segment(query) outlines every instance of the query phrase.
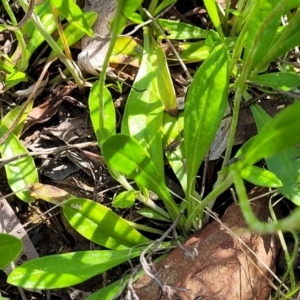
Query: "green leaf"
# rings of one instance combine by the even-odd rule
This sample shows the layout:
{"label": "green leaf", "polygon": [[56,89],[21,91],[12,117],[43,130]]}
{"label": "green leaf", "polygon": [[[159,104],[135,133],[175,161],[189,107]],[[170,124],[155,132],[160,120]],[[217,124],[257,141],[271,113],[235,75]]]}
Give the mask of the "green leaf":
{"label": "green leaf", "polygon": [[85,18],[83,13],[79,6],[72,0],[51,0],[52,5],[58,9],[59,13],[80,30],[89,36],[93,36],[93,32],[91,26],[90,26]]}
{"label": "green leaf", "polygon": [[[170,40],[177,39],[181,40],[206,38],[208,31],[192,25],[186,23],[170,20],[162,19],[158,19],[157,21],[160,26]],[[164,36],[160,35],[160,33],[156,33],[158,34],[158,40],[163,39],[164,39]]]}
{"label": "green leaf", "polygon": [[[281,194],[292,201],[297,205],[300,205],[300,189],[299,185],[300,181],[300,176],[299,172],[300,168],[300,149],[293,147],[284,150],[279,153],[266,158],[265,160],[269,170],[276,174],[278,178],[282,181],[282,186],[278,188]],[[267,124],[272,118],[258,105],[253,105],[250,107],[252,112],[259,132],[262,130],[263,126]]]}
{"label": "green leaf", "polygon": [[117,10],[116,15],[120,17],[114,18],[113,21],[112,27],[116,26],[116,30],[120,35],[126,22],[126,19],[130,17],[137,9],[141,4],[143,0],[116,0],[117,2]]}
{"label": "green leaf", "polygon": [[[269,49],[265,56],[262,57],[262,60],[259,65],[257,65],[254,71],[255,74],[260,72],[261,70],[265,70],[269,64],[275,59],[281,56],[281,55],[285,55],[288,51],[299,45],[300,41],[300,34],[298,25],[300,21],[300,13],[299,8],[292,16],[288,21],[288,23],[277,37]],[[292,1],[284,1],[289,4]],[[300,5],[300,3],[297,4]]]}
{"label": "green leaf", "polygon": [[205,7],[210,18],[214,25],[217,30],[218,33],[221,40],[224,41],[224,35],[219,16],[217,9],[217,5],[215,0],[204,0]]}
{"label": "green leaf", "polygon": [[[184,115],[184,145],[186,161],[187,182],[192,185],[201,163],[209,149],[210,145],[214,138],[225,112],[227,105],[228,83],[228,58],[226,48],[219,44],[211,53],[207,60],[206,59],[196,73],[187,94]],[[189,195],[192,191],[185,194]]]}
{"label": "green leaf", "polygon": [[251,183],[259,186],[277,188],[283,185],[282,184],[282,183],[275,174],[265,169],[255,166],[247,166],[241,170],[240,174],[243,179],[246,180]]}
{"label": "green leaf", "polygon": [[18,71],[8,74],[5,80],[5,86],[8,87],[12,87],[21,82],[26,82],[28,81],[28,77],[27,76],[24,72],[19,72]]}
{"label": "green leaf", "polygon": [[160,173],[157,169],[141,144],[131,137],[123,134],[118,134],[108,138],[102,145],[102,152],[105,160],[109,167],[119,171],[135,181],[140,187],[146,187],[156,193],[163,201],[172,219],[175,220],[179,214],[179,210],[168,190]]}
{"label": "green leaf", "polygon": [[162,124],[163,108],[161,100],[158,95],[157,88],[157,72],[160,72],[157,65],[157,56],[152,53],[152,48],[150,44],[150,37],[149,28],[144,28],[144,46],[145,52],[142,57],[142,61],[138,72],[127,100],[122,122],[121,132],[133,137],[145,147],[157,169],[162,174],[164,174],[164,167],[162,146],[161,137],[161,128]]}
{"label": "green leaf", "polygon": [[136,249],[118,250],[85,251],[53,255],[39,258],[26,262],[12,271],[7,280],[11,284],[21,287],[31,289],[50,289],[68,287],[82,282],[92,277],[102,273],[130,259],[140,255],[140,249],[134,248]]}
{"label": "green leaf", "polygon": [[[20,106],[17,106],[7,113],[2,120],[2,124],[6,126],[6,128],[10,128],[13,124],[14,122],[21,112],[23,108],[23,105],[18,105]],[[28,114],[31,110],[33,106],[33,101],[31,101],[27,106],[26,110],[24,111],[20,120],[18,124],[14,130],[13,131],[13,132],[17,138],[21,133],[23,129],[24,123]]]}
{"label": "green leaf", "polygon": [[22,248],[22,241],[17,238],[9,234],[1,233],[0,234],[0,269],[2,269],[8,265],[8,264],[16,259],[21,252]]}
{"label": "green leaf", "polygon": [[118,250],[133,247],[150,241],[137,231],[122,218],[105,206],[87,199],[73,198],[66,203],[64,207],[64,214],[68,221],[76,231],[77,231],[86,238],[98,244],[107,248]]}
{"label": "green leaf", "polygon": [[128,208],[134,205],[135,201],[135,195],[136,191],[132,190],[128,191],[125,191],[118,194],[113,200],[112,206],[118,208]]}
{"label": "green leaf", "polygon": [[[30,184],[38,181],[38,174],[33,158],[30,156],[28,156],[23,158],[13,161],[5,165],[5,169],[9,185],[11,189],[15,192],[17,197],[26,202],[33,202],[34,200],[30,195],[28,190],[18,191],[25,188]],[[0,146],[0,150],[2,158],[10,158],[14,156],[24,154],[28,154],[28,150],[27,150],[12,132],[7,139]],[[7,127],[3,124],[1,124],[0,131],[0,137],[7,131]]]}
{"label": "green leaf", "polygon": [[[259,131],[258,135],[249,142],[246,146],[241,148],[241,159],[233,165],[240,170],[246,166],[251,165],[263,158],[266,158],[290,147],[297,145],[300,141],[300,128],[299,124],[300,106],[300,101],[284,109],[280,112]],[[282,180],[275,172],[274,173]]]}
{"label": "green leaf", "polygon": [[[64,35],[65,35],[68,46],[71,46],[81,39],[84,35],[85,34],[82,30],[78,30],[77,26],[75,25],[73,21],[70,21],[64,31]],[[88,28],[91,28],[95,21],[96,21],[98,14],[95,12],[88,11],[84,13],[82,17],[88,25]],[[61,38],[59,38],[56,42],[58,46],[62,49],[64,49],[63,44],[61,40]],[[55,51],[52,51],[48,58],[48,61],[56,55]]]}
{"label": "green leaf", "polygon": [[163,1],[156,7],[154,11],[153,16],[154,17],[164,10],[167,7],[177,2],[175,1],[177,0],[165,0]]}
{"label": "green leaf", "polygon": [[[103,90],[104,112],[100,113],[98,104],[100,84],[97,80],[93,85],[93,86],[90,92],[88,103],[89,103],[90,117],[92,122],[93,128],[96,135],[99,147],[107,137],[115,134],[116,130],[116,119],[115,110],[112,98],[110,92],[105,86]],[[104,118],[103,122],[104,126],[103,128],[100,128],[100,121],[99,116],[103,116]]]}
{"label": "green leaf", "polygon": [[[44,37],[43,36],[37,28],[36,27],[29,41],[28,45],[26,49],[26,59],[28,62],[30,58],[36,50],[42,43],[44,41]],[[53,14],[46,14],[41,18],[41,22],[45,29],[49,34],[52,34],[56,28],[55,20]]]}
{"label": "green leaf", "polygon": [[255,76],[253,76],[248,80],[250,83],[254,83],[262,86],[263,87],[270,87],[274,89],[279,89],[283,91],[288,91],[300,88],[300,77],[298,74],[283,72],[277,72],[273,73],[269,73]]}
{"label": "green leaf", "polygon": [[177,105],[175,92],[173,84],[167,63],[165,55],[163,51],[160,46],[157,46],[155,50],[156,58],[154,61],[154,66],[156,69],[156,77],[157,90],[161,100],[164,106],[165,111],[172,115],[177,115],[178,110]]}
{"label": "green leaf", "polygon": [[138,210],[137,213],[138,213],[144,217],[151,219],[159,220],[162,221],[169,222],[171,221],[160,214],[158,213],[154,210],[150,208],[146,208],[146,207]]}

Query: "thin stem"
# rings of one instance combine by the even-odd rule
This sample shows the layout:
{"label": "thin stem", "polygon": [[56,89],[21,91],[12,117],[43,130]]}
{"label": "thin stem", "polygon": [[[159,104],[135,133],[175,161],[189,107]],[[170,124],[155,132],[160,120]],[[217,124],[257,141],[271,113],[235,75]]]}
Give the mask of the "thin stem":
{"label": "thin stem", "polygon": [[203,212],[205,208],[209,203],[213,201],[220,195],[225,191],[232,185],[233,181],[231,177],[227,176],[225,180],[219,185],[198,204],[193,210],[186,221],[185,225],[185,229],[188,230],[191,228],[193,221],[197,219],[202,220],[204,212]]}

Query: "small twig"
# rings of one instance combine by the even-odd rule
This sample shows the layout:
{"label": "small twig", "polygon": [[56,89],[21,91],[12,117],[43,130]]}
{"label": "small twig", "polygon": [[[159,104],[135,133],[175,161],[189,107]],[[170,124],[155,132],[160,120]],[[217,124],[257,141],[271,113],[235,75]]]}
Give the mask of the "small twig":
{"label": "small twig", "polygon": [[8,158],[4,158],[0,159],[0,168],[1,168],[5,165],[13,161],[29,156],[39,156],[53,154],[64,151],[72,149],[79,149],[96,146],[99,144],[96,142],[84,142],[86,143],[81,143],[73,145],[68,145],[57,147],[46,149],[40,151],[30,152],[18,155]]}

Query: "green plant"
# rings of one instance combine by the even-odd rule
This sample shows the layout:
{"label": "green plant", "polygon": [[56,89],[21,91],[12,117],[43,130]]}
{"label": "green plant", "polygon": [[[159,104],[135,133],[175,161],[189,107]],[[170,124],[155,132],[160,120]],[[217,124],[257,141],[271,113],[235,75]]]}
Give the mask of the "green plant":
{"label": "green plant", "polygon": [[[253,214],[246,191],[244,179],[256,185],[277,188],[287,198],[299,206],[299,157],[299,149],[295,148],[300,139],[300,128],[299,123],[300,103],[296,102],[271,119],[257,104],[251,106],[259,133],[240,148],[233,161],[232,150],[241,103],[249,100],[249,86],[254,85],[269,92],[268,88],[285,92],[296,93],[299,86],[299,75],[294,72],[269,71],[270,64],[300,43],[300,38],[298,29],[300,1],[258,1],[239,1],[228,26],[229,6],[222,17],[214,0],[204,0],[208,13],[217,31],[205,31],[191,25],[160,19],[143,28],[144,45],[139,70],[129,94],[121,126],[121,133],[116,133],[115,112],[111,95],[105,84],[105,71],[117,37],[122,31],[127,18],[137,22],[147,19],[149,14],[154,17],[175,1],[152,1],[147,12],[140,7],[141,0],[118,1],[116,16],[112,24],[111,42],[99,81],[94,83],[89,99],[91,118],[100,148],[111,175],[120,182],[126,191],[114,200],[114,207],[131,207],[136,199],[148,206],[148,216],[173,222],[179,218],[177,228],[184,237],[203,226],[205,208],[212,205],[218,196],[234,185],[242,212],[251,230],[263,233],[299,229],[300,207],[284,219],[270,223],[262,223]],[[146,244],[153,242],[140,234],[136,229],[162,234],[153,228],[131,223],[99,204],[67,194],[60,190],[53,191],[45,185],[32,184],[30,196],[63,205],[66,218],[75,229],[87,238],[98,244],[110,249],[100,253],[94,251],[67,254],[43,258],[29,262],[18,268],[9,276],[8,282],[20,286],[34,288],[54,288],[71,285],[83,281],[139,254]],[[227,107],[229,86],[234,90],[232,120],[223,165],[213,189],[203,199],[196,190],[196,177],[219,127]],[[187,93],[184,113],[178,113],[175,94],[165,55],[159,42],[166,38],[172,40],[202,39],[196,42],[182,42],[181,63],[205,60],[194,74]],[[174,200],[165,183],[164,166],[164,153],[185,194],[185,198],[180,202]],[[149,198],[149,191],[155,192],[163,202],[163,208]],[[39,268],[42,279],[38,282],[28,272]],[[72,270],[88,267],[83,276],[74,276]],[[266,160],[268,170],[253,165],[262,159]],[[113,284],[102,293],[116,293],[120,290]],[[178,142],[178,147],[172,151],[162,151],[173,142]],[[282,27],[279,20],[285,14],[288,18],[288,24]],[[62,274],[61,264],[56,261],[72,267]],[[128,182],[127,178],[133,179],[138,189]],[[88,299],[99,299],[100,292]],[[91,260],[95,255],[99,261]],[[160,29],[168,34],[163,36]],[[139,14],[134,13],[139,7]],[[169,243],[161,246],[168,247]],[[51,265],[51,272],[47,268]]]}

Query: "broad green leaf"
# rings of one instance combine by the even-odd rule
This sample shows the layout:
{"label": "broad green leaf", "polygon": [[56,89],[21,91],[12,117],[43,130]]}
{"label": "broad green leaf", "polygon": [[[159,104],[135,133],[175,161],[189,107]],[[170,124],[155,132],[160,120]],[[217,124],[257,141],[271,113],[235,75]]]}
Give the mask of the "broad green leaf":
{"label": "broad green leaf", "polygon": [[80,30],[89,36],[93,36],[93,32],[91,26],[90,26],[85,18],[83,13],[79,6],[72,0],[51,0],[52,5],[58,9],[59,13]]}
{"label": "broad green leaf", "polygon": [[169,222],[171,221],[160,214],[158,213],[154,210],[150,208],[145,207],[138,210],[137,213],[144,217],[151,219],[159,220],[162,221]]}
{"label": "broad green leaf", "polygon": [[[225,47],[221,45],[215,48],[197,71],[187,93],[184,115],[184,148],[186,159],[187,182],[191,185],[194,181],[195,177],[202,162],[214,138],[225,112],[227,106],[228,84],[228,55]],[[187,196],[193,191],[189,191]],[[187,187],[192,189],[192,186]]]}
{"label": "broad green leaf", "polygon": [[1,233],[0,234],[0,269],[2,269],[8,265],[8,264],[16,259],[21,252],[22,248],[22,241],[17,238],[9,234]]}
{"label": "broad green leaf", "polygon": [[[153,163],[143,146],[132,137],[122,134],[118,134],[108,138],[102,145],[102,152],[105,160],[109,167],[119,171],[135,181],[140,187],[146,187],[156,193],[163,201],[172,219],[175,220],[179,214],[179,210],[168,190],[164,182],[164,179]],[[180,219],[184,221],[184,218]]]}
{"label": "broad green leaf", "polygon": [[278,72],[274,73],[270,73],[254,76],[253,76],[248,80],[250,83],[254,83],[262,86],[263,87],[270,87],[275,89],[279,89],[283,91],[288,91],[300,88],[300,77],[298,74],[283,72]]}
{"label": "broad green leaf", "polygon": [[157,90],[161,100],[164,106],[165,111],[172,115],[177,115],[178,110],[177,107],[176,97],[174,88],[164,52],[158,45],[155,50],[156,58],[154,61],[154,65],[156,69],[156,75]]}
{"label": "broad green leaf", "polygon": [[161,137],[161,131],[163,111],[163,106],[158,94],[156,82],[159,70],[156,62],[158,57],[152,53],[152,47],[150,44],[150,37],[149,28],[144,28],[144,46],[145,52],[143,55],[140,67],[128,97],[122,122],[121,132],[133,137],[145,147],[157,169],[162,174],[164,174],[164,167],[162,146]]}
{"label": "broad green leaf", "polygon": [[[284,150],[279,153],[266,158],[265,159],[269,170],[276,174],[278,178],[282,181],[282,186],[278,188],[282,195],[287,198],[294,202],[296,205],[300,205],[300,189],[299,185],[300,181],[300,149],[295,147],[291,147]],[[250,107],[254,117],[258,131],[262,130],[263,126],[267,124],[272,118],[258,105],[253,105]]]}
{"label": "broad green leaf", "polygon": [[73,198],[64,205],[64,214],[68,221],[76,231],[77,231],[86,238],[94,242],[95,243],[110,249],[118,250],[133,247],[150,241],[137,231],[122,218],[105,206],[87,199]]}
{"label": "broad green leaf", "polygon": [[[246,166],[251,165],[263,158],[266,158],[279,152],[296,145],[300,142],[300,128],[299,124],[300,106],[300,101],[284,109],[280,112],[259,131],[258,135],[251,140],[247,145],[247,147],[243,147],[239,161],[234,164],[235,168],[241,169]],[[274,172],[278,177],[283,180]]]}
{"label": "broad green leaf", "polygon": [[26,262],[12,271],[7,280],[9,284],[17,285],[17,286],[30,289],[50,289],[68,287],[82,282],[92,277],[102,273],[130,259],[140,255],[140,249],[134,248],[136,249],[118,250],[109,250],[87,251],[75,252],[48,256],[39,258]]}
{"label": "broad green leaf", "polygon": [[[18,191],[25,188],[30,184],[38,181],[38,174],[33,158],[30,156],[28,156],[23,158],[16,160],[5,165],[5,169],[9,185],[12,191],[16,192],[16,196],[22,200],[29,203],[35,201],[30,195],[28,190]],[[0,150],[2,158],[10,158],[14,156],[24,154],[28,154],[28,150],[27,150],[12,132],[4,143],[0,145]],[[7,131],[7,127],[3,124],[1,124],[0,131],[0,137]]]}
{"label": "broad green leaf", "polygon": [[[109,136],[115,134],[116,130],[116,119],[115,110],[111,95],[108,89],[104,87],[103,91],[104,111],[100,114],[98,103],[99,103],[99,93],[100,85],[99,81],[96,81],[91,89],[88,102],[89,104],[90,117],[92,122],[93,128],[97,138],[98,144],[101,145],[104,140]],[[100,128],[100,121],[99,116],[103,116],[104,118],[103,122],[104,126],[103,128]]]}
{"label": "broad green leaf", "polygon": [[224,35],[219,16],[217,9],[217,5],[215,0],[204,0],[205,7],[209,16],[217,31],[221,40],[224,41]]}
{"label": "broad green leaf", "polygon": [[136,191],[132,190],[128,191],[125,191],[120,193],[113,199],[112,206],[118,208],[128,208],[135,204],[135,195]]}
{"label": "broad green leaf", "polygon": [[[64,34],[66,38],[68,46],[71,46],[81,39],[85,34],[82,30],[78,30],[77,26],[73,24],[73,21],[71,21],[64,30]],[[94,12],[88,11],[84,13],[82,17],[88,25],[89,28],[92,28],[92,26],[96,20],[98,16],[96,12]],[[63,45],[61,38],[59,38],[56,42],[58,46],[62,49],[64,50]],[[54,51],[52,51],[50,55],[48,57],[48,61],[56,55]]]}
{"label": "broad green leaf", "polygon": [[255,166],[247,166],[241,170],[240,174],[243,179],[246,180],[251,183],[259,186],[277,188],[282,186],[282,183],[275,174],[265,169]]}
{"label": "broad green leaf", "polygon": [[[158,19],[157,21],[160,26],[170,40],[177,39],[181,40],[192,39],[199,39],[203,38],[204,39],[208,33],[208,31],[192,25],[186,23],[170,20],[162,19]],[[164,36],[161,36],[160,33],[156,33],[158,34],[158,40],[163,39],[164,39]]]}

